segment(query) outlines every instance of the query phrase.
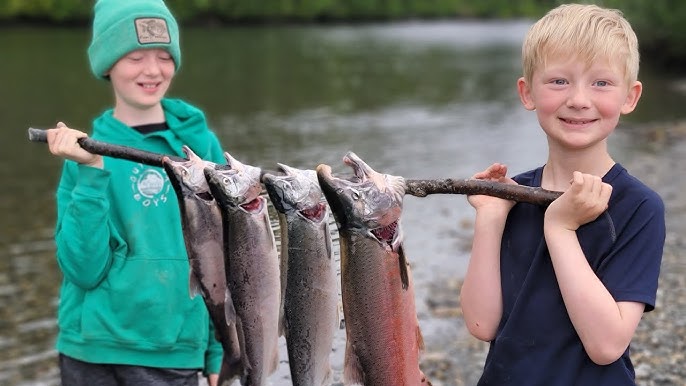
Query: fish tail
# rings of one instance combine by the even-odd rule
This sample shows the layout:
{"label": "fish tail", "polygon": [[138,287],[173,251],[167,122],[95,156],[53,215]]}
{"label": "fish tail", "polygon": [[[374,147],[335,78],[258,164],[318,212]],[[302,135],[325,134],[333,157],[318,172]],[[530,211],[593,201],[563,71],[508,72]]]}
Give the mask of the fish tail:
{"label": "fish tail", "polygon": [[231,386],[232,382],[243,374],[243,367],[240,360],[233,363],[228,363],[226,356],[224,356],[218,377],[218,381],[217,386]]}
{"label": "fish tail", "polygon": [[402,286],[403,290],[407,290],[409,287],[409,267],[408,269],[409,264],[407,259],[402,245],[401,244],[398,250],[400,274]]}

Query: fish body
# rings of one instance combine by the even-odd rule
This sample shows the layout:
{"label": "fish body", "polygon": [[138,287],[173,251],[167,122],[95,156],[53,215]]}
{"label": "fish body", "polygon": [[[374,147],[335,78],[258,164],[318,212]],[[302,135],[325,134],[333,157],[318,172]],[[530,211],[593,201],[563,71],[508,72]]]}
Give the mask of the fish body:
{"label": "fish body", "polygon": [[382,386],[388,385],[401,386],[430,385],[419,367],[419,357],[423,342],[416,313],[412,277],[402,246],[402,232],[400,221],[405,184],[403,178],[377,173],[353,153],[348,153],[343,161],[353,168],[354,175],[350,180],[334,177],[328,164],[317,166],[317,173],[321,188],[332,210],[338,226],[341,252],[341,281],[343,306],[346,329],[346,345],[344,369],[344,384],[349,385]]}
{"label": "fish body", "polygon": [[260,168],[242,164],[226,152],[227,166],[205,167],[205,177],[212,193],[221,208],[224,245],[224,262],[226,269],[226,280],[236,313],[236,324],[241,348],[244,371],[241,381],[242,385],[264,385],[271,374],[277,369],[279,359],[278,354],[280,291],[279,264],[276,245],[267,210],[267,199],[261,195]]}
{"label": "fish body", "polygon": [[204,174],[204,168],[216,164],[201,159],[185,145],[183,149],[188,157],[188,161],[174,161],[165,157],[162,162],[178,198],[182,221],[183,234],[190,266],[189,289],[191,297],[201,294],[215,328],[216,337],[222,345],[224,353],[222,367],[219,378],[219,385],[228,385],[233,379],[243,373],[241,355],[235,322],[235,312],[227,288],[225,275],[221,210],[211,195]]}
{"label": "fish body", "polygon": [[286,340],[292,384],[296,386],[315,386],[330,385],[333,379],[330,361],[334,337],[340,323],[338,311],[339,293],[329,222],[329,211],[314,170],[302,170],[279,164],[284,175],[265,174],[263,180],[270,198],[279,215],[281,235],[282,326]]}

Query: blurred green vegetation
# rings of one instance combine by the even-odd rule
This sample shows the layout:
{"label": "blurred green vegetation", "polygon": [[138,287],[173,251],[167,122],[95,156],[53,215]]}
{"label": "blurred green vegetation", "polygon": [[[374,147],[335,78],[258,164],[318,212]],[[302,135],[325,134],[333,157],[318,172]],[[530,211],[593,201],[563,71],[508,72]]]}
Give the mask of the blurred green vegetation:
{"label": "blurred green vegetation", "polygon": [[[506,18],[536,18],[564,1],[557,0],[330,0],[167,0],[167,3],[182,24],[225,24],[357,22],[411,19],[456,18],[476,18],[483,19]],[[686,62],[686,44],[682,43],[686,37],[686,0],[597,0],[581,2],[593,3],[622,10],[635,28],[639,36],[642,53],[651,62],[666,68],[681,69]],[[0,5],[0,25],[11,23],[26,23],[84,25],[89,23],[94,0],[1,0]]]}

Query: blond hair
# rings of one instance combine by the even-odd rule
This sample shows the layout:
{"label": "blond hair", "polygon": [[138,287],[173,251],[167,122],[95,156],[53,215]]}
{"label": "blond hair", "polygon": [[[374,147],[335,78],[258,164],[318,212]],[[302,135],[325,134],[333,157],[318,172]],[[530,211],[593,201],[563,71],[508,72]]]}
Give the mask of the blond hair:
{"label": "blond hair", "polygon": [[584,61],[589,65],[598,60],[610,60],[623,66],[626,81],[630,84],[637,80],[639,68],[639,55],[637,38],[631,26],[619,10],[602,8],[595,5],[573,4],[564,4],[550,11],[530,28],[523,43],[522,52],[523,75],[527,83],[531,83],[534,71],[540,66],[545,66],[547,59],[558,57],[575,57]]}

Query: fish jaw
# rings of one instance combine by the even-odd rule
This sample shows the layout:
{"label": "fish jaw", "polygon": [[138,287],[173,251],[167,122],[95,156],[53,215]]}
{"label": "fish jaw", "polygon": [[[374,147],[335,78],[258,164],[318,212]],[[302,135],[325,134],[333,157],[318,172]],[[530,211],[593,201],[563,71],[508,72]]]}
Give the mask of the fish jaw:
{"label": "fish jaw", "polygon": [[216,165],[204,168],[204,176],[209,187],[213,197],[224,207],[233,207],[251,213],[258,213],[266,207],[266,200],[260,196],[261,190],[261,184],[260,179],[261,169],[249,165],[245,165],[234,159],[228,153],[224,153],[229,163],[226,165]]}
{"label": "fish jaw", "polygon": [[275,208],[278,212],[287,215],[295,215],[312,222],[319,223],[326,219],[327,210],[324,197],[318,182],[315,170],[306,170],[294,168],[283,164],[278,164],[279,168],[283,175],[264,174],[263,180],[266,189]]}
{"label": "fish jaw", "polygon": [[188,159],[183,161],[175,161],[166,156],[162,158],[162,164],[178,197],[195,195],[203,201],[211,202],[214,200],[210,193],[209,187],[205,178],[203,171],[205,167],[216,165],[213,163],[202,159],[195,154],[189,147],[184,145],[182,148]]}
{"label": "fish jaw", "polygon": [[402,235],[399,224],[402,211],[402,202],[405,190],[405,183],[403,178],[379,173],[375,171],[354,153],[350,152],[344,157],[344,163],[353,168],[353,176],[346,178],[339,178],[333,175],[329,165],[318,165],[317,170],[317,176],[323,193],[329,204],[340,229],[353,230],[373,239],[388,248],[396,251],[402,242]]}

